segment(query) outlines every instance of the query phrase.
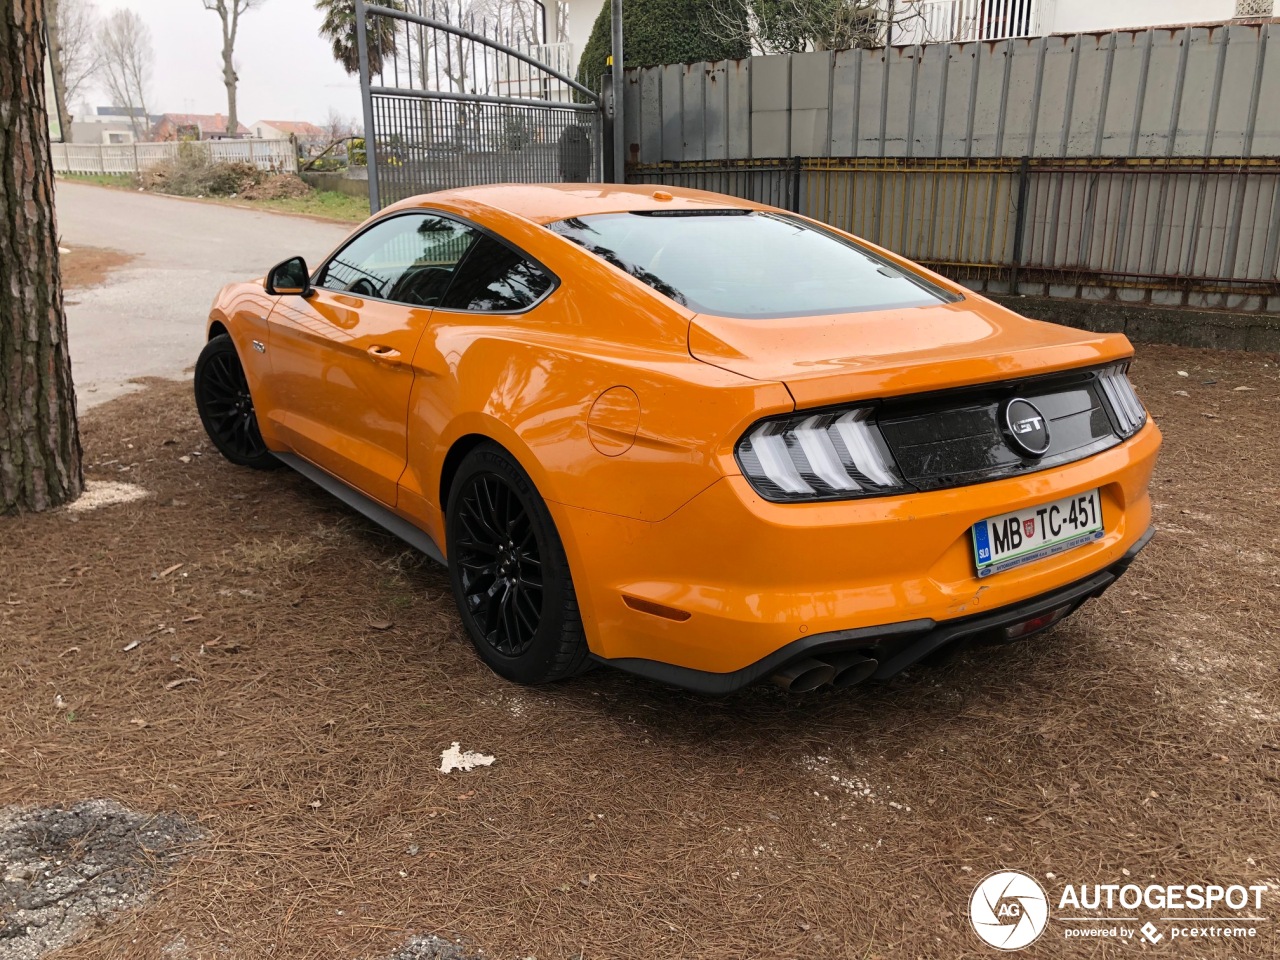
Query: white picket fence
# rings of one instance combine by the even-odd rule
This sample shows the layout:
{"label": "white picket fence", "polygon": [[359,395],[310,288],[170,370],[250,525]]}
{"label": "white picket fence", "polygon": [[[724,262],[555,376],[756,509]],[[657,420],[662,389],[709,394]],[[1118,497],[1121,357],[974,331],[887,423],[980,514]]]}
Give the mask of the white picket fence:
{"label": "white picket fence", "polygon": [[297,148],[290,139],[266,140],[242,139],[183,143],[173,142],[141,143],[117,145],[56,143],[51,146],[55,172],[86,174],[128,174],[146,171],[163,161],[175,158],[181,148],[202,150],[215,162],[241,162],[255,164],[259,169],[279,173],[297,173]]}

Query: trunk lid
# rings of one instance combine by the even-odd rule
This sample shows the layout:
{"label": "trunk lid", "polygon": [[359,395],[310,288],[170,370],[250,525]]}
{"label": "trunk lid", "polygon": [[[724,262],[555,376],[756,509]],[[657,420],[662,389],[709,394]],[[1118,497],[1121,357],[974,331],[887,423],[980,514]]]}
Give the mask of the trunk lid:
{"label": "trunk lid", "polygon": [[903,395],[1006,380],[1078,367],[1097,365],[1131,356],[1133,349],[1124,335],[1094,333],[1026,318],[989,301],[968,298],[954,303],[883,311],[776,319],[738,319],[698,314],[689,323],[689,351],[694,358],[752,379],[784,382],[800,408],[841,401]]}

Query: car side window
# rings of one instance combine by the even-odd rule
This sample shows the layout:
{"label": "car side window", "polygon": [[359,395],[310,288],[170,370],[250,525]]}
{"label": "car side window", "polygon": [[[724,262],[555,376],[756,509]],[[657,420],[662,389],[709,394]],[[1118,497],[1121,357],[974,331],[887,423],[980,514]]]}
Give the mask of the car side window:
{"label": "car side window", "polygon": [[405,214],[391,217],[369,228],[354,239],[328,262],[320,272],[315,285],[326,289],[397,302],[413,306],[432,307],[439,304],[453,277],[454,269],[479,233],[456,220],[434,215]]}
{"label": "car side window", "polygon": [[480,312],[517,312],[532,306],[550,290],[554,281],[544,270],[504,243],[486,235],[480,235],[456,274],[441,306],[450,309]]}

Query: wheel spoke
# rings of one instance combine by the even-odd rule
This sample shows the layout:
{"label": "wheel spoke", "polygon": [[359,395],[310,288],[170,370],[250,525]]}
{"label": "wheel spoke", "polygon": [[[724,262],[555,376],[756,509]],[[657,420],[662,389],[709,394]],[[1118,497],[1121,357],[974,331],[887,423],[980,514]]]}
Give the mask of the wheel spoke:
{"label": "wheel spoke", "polygon": [[537,636],[542,620],[544,582],[538,539],[531,517],[518,490],[502,476],[482,472],[472,477],[459,495],[453,551],[461,582],[465,611],[473,623],[475,633],[503,656],[518,657],[527,652]]}
{"label": "wheel spoke", "polygon": [[[508,652],[514,653],[516,649],[524,645],[526,638],[522,634],[516,617],[515,604],[515,598],[518,592],[516,588],[508,585],[504,592],[500,609],[509,648]],[[532,639],[531,633],[528,639]]]}
{"label": "wheel spoke", "polygon": [[482,508],[484,512],[483,521],[490,532],[496,537],[501,538],[502,534],[502,527],[499,515],[498,501],[501,496],[502,488],[486,480],[482,486],[483,493]]}
{"label": "wheel spoke", "polygon": [[515,608],[529,636],[535,634],[540,621],[541,613],[540,604],[535,604],[528,590],[517,590]]}

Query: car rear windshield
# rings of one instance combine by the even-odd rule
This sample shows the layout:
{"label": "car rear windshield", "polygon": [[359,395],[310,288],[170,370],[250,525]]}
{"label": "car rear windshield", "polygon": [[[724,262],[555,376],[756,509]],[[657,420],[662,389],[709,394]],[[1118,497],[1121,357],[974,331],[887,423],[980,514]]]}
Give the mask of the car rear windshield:
{"label": "car rear windshield", "polygon": [[720,210],[637,212],[585,216],[550,223],[549,228],[692,310],[722,316],[763,319],[790,316],[830,314],[928,306],[960,299],[942,288],[901,269],[862,246],[799,220],[766,211]]}

